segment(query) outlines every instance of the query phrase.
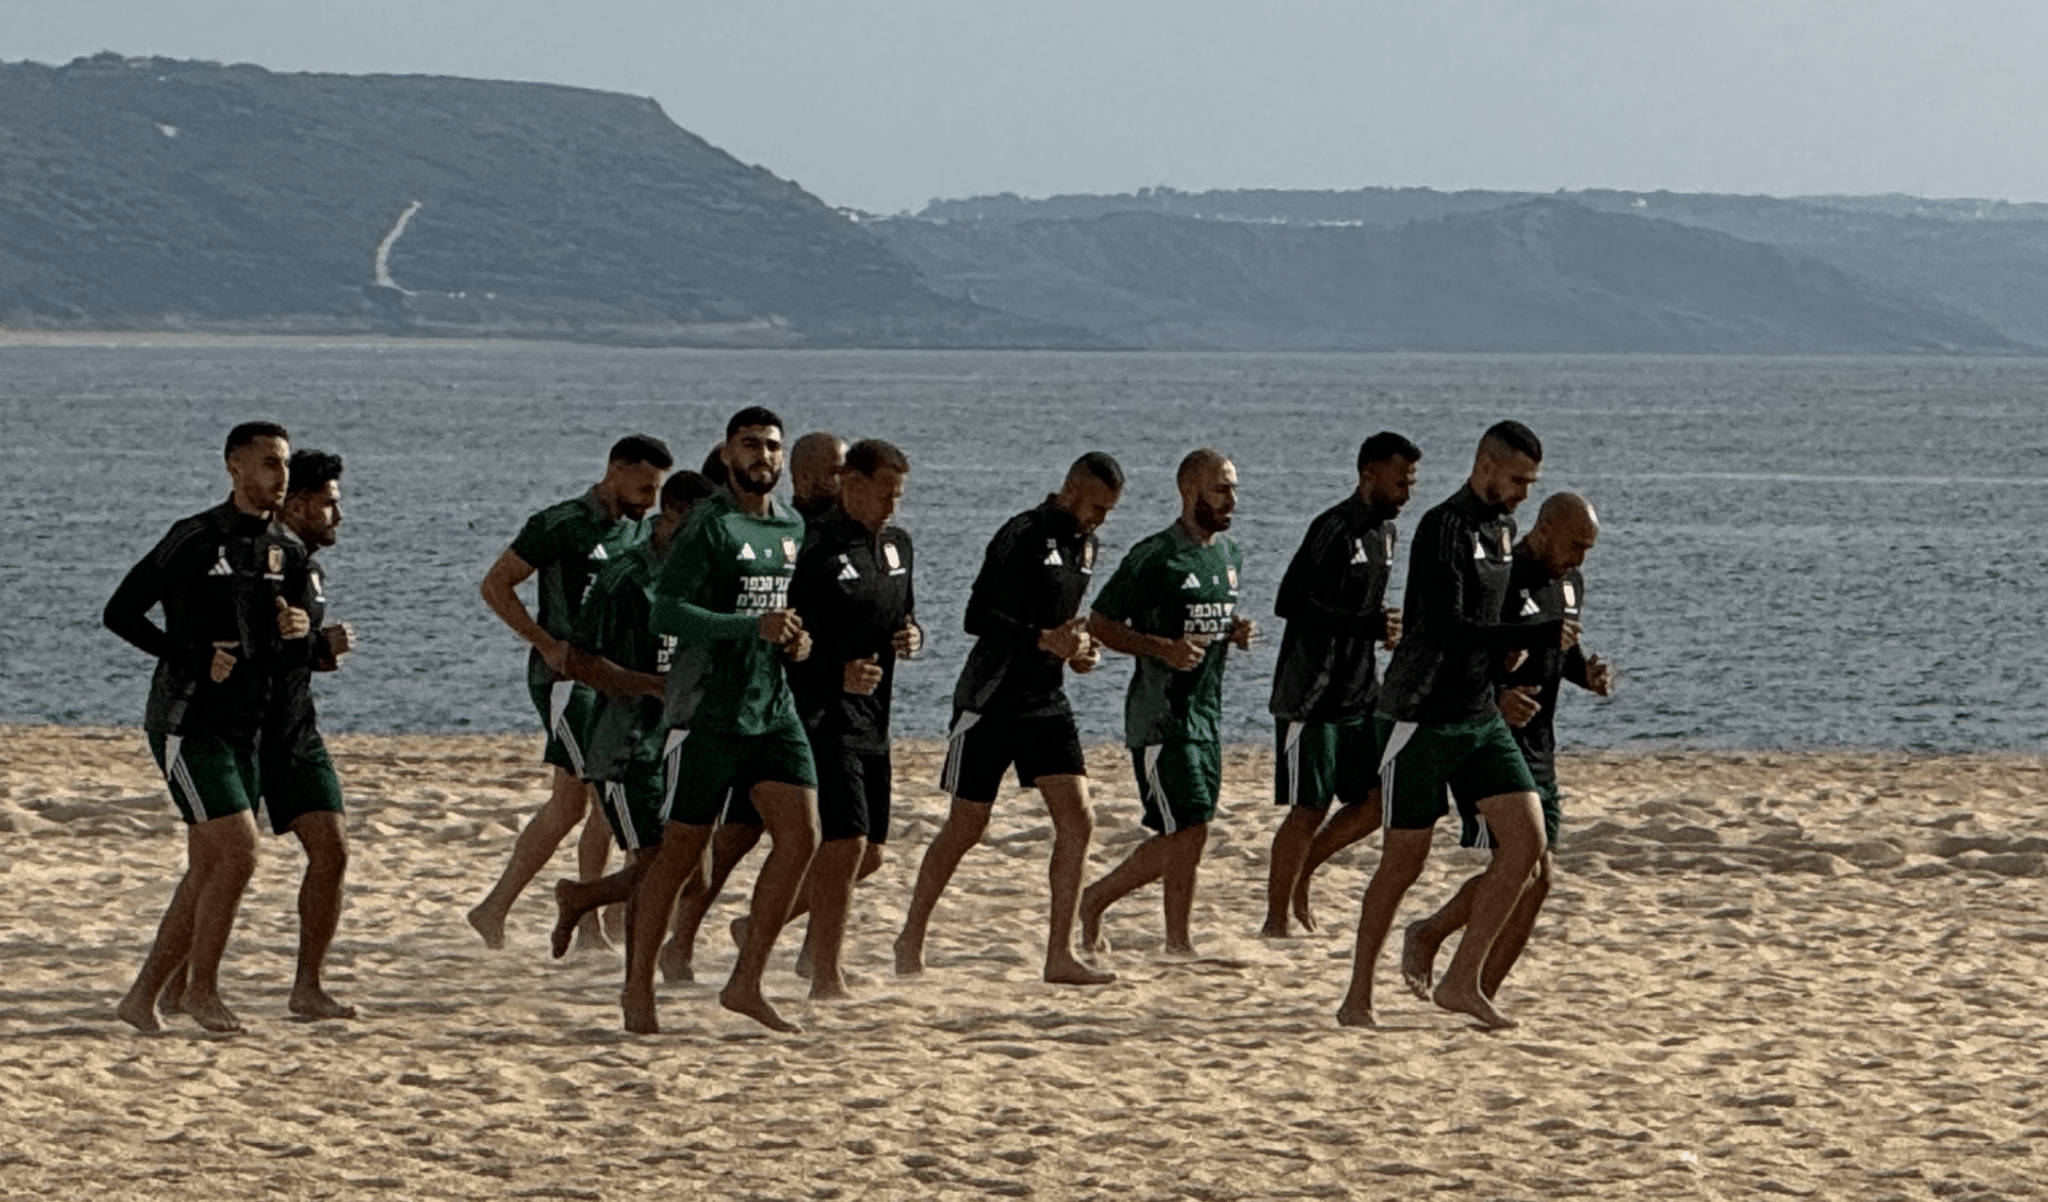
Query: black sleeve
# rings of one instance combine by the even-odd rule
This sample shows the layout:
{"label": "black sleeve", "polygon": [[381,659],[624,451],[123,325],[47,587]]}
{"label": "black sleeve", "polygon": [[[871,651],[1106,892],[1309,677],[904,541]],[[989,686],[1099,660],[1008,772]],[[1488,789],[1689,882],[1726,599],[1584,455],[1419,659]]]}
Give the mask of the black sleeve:
{"label": "black sleeve", "polygon": [[965,619],[965,630],[969,635],[1027,644],[1035,647],[1042,630],[1008,609],[1024,592],[1019,550],[1028,552],[1021,535],[1028,523],[1015,519],[1000,531],[987,549],[983,565],[972,586]]}
{"label": "black sleeve", "polygon": [[1275,606],[1276,617],[1334,635],[1362,634],[1374,640],[1385,636],[1385,610],[1379,607],[1367,613],[1347,610],[1326,594],[1331,583],[1341,581],[1343,570],[1349,566],[1349,551],[1345,544],[1342,522],[1320,519],[1309,531],[1284,572]]}
{"label": "black sleeve", "polygon": [[194,543],[192,536],[174,529],[126,574],[103,610],[103,624],[112,632],[154,659],[175,661],[189,670],[197,667],[202,675],[212,659],[210,646],[202,662],[196,649],[181,646],[149,617],[150,610],[180,589],[180,562],[189,557],[187,549]]}
{"label": "black sleeve", "polygon": [[1469,533],[1454,526],[1440,514],[1431,513],[1418,528],[1411,558],[1410,605],[1428,614],[1447,644],[1504,653],[1515,650],[1538,650],[1555,643],[1561,636],[1562,622],[1506,623],[1496,614],[1489,623],[1468,617],[1464,601],[1464,574],[1462,558],[1470,556]]}
{"label": "black sleeve", "polygon": [[845,659],[841,648],[842,636],[836,625],[839,607],[832,605],[828,593],[836,576],[833,570],[837,553],[829,546],[810,547],[799,558],[790,582],[787,600],[812,638],[812,653],[803,661],[786,663],[785,669],[801,688],[819,697],[828,696],[842,686],[841,676]]}
{"label": "black sleeve", "polygon": [[1562,669],[1562,678],[1581,688],[1590,689],[1587,668],[1587,658],[1581,646],[1576,644],[1565,653]]}

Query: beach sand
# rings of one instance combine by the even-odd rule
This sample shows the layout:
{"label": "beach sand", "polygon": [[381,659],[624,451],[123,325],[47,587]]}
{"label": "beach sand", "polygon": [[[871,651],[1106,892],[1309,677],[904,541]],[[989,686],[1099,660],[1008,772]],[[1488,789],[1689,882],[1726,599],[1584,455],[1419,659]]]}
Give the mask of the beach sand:
{"label": "beach sand", "polygon": [[[139,1036],[112,1015],[182,868],[182,836],[138,731],[35,727],[0,732],[0,1195],[63,1198],[903,1198],[1000,1196],[1058,1198],[1464,1197],[1975,1198],[2040,1196],[2048,1163],[2047,1011],[2038,992],[2048,947],[2048,832],[2039,831],[2048,767],[2041,759],[1837,754],[1578,755],[1563,761],[1569,816],[1551,908],[1501,1001],[1524,1025],[1492,1034],[1411,997],[1382,960],[1378,1031],[1335,1026],[1369,847],[1339,859],[1318,879],[1322,937],[1261,942],[1270,760],[1262,749],[1234,749],[1194,918],[1200,960],[1162,959],[1156,886],[1110,912],[1117,985],[1085,992],[1040,983],[1048,823],[1034,798],[1008,793],[937,913],[925,976],[897,980],[887,958],[920,854],[941,813],[934,744],[903,744],[890,859],[856,898],[848,963],[867,980],[856,1004],[812,1007],[790,969],[796,933],[780,943],[767,990],[807,1033],[776,1037],[714,1005],[733,951],[724,931],[754,873],[744,865],[699,944],[699,984],[663,988],[661,1037],[620,1033],[615,958],[594,952],[549,961],[550,881],[570,869],[570,845],[515,909],[507,951],[487,952],[461,918],[500,870],[514,830],[543,797],[534,738],[343,736],[332,741],[349,801],[354,863],[328,984],[363,1017],[308,1025],[287,1018],[301,857],[293,840],[269,840],[227,957],[222,991],[250,1029],[222,1038],[175,1019],[162,1037]],[[1091,756],[1100,820],[1092,876],[1140,837],[1127,760],[1106,747]],[[1403,920],[1439,902],[1479,861],[1443,833]]]}

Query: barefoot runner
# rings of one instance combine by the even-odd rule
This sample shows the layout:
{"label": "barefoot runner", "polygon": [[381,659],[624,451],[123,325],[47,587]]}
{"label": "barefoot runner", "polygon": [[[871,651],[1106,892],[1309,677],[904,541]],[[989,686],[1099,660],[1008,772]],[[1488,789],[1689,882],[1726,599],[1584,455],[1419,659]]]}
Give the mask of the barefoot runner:
{"label": "barefoot runner", "polygon": [[[1527,655],[1505,675],[1498,703],[1541,795],[1546,844],[1535,875],[1487,957],[1481,975],[1481,991],[1491,1000],[1525,946],[1549,891],[1562,814],[1555,758],[1554,717],[1562,683],[1568,681],[1603,698],[1612,692],[1613,677],[1609,666],[1576,644],[1567,651],[1548,646]],[[1530,533],[1516,546],[1504,620],[1522,622],[1581,621],[1586,587],[1579,569],[1598,537],[1599,521],[1590,504],[1575,493],[1559,493],[1546,500]],[[1404,980],[1419,997],[1427,998],[1432,982],[1434,956],[1444,940],[1466,924],[1482,876],[1471,877],[1437,913],[1406,928],[1401,963]],[[1493,845],[1484,824],[1465,818],[1460,845],[1473,848]]]}
{"label": "barefoot runner", "polygon": [[[553,855],[562,839],[592,811],[591,792],[582,778],[584,726],[596,701],[590,687],[567,678],[565,670],[572,635],[587,588],[610,559],[647,539],[649,523],[645,521],[673,459],[663,442],[643,435],[631,435],[613,444],[603,479],[584,494],[534,514],[488,572],[479,589],[488,605],[511,630],[529,644],[528,689],[548,735],[543,760],[553,766],[551,796],[519,835],[505,870],[488,894],[466,916],[489,948],[503,947],[505,922],[514,901]],[[579,867],[585,879],[601,876],[611,848],[603,824],[589,823],[579,847]],[[539,573],[539,615],[537,621],[515,592],[517,585]],[[593,917],[583,927],[583,939],[595,947],[606,942]]]}
{"label": "barefoot runner", "polygon": [[911,468],[905,455],[888,441],[862,440],[847,451],[837,505],[810,520],[801,559],[790,585],[789,602],[813,640],[812,656],[789,672],[816,762],[821,843],[805,885],[810,914],[805,944],[814,1000],[846,997],[841,951],[855,882],[879,869],[891,813],[890,711],[896,660],[920,647],[923,635],[915,623],[914,560],[910,536],[892,523]]}
{"label": "barefoot runner", "polygon": [[1108,950],[1100,932],[1102,916],[1113,903],[1150,882],[1163,879],[1166,950],[1191,955],[1189,924],[1198,868],[1220,793],[1222,764],[1221,717],[1222,679],[1230,645],[1248,649],[1255,624],[1235,614],[1242,570],[1241,549],[1226,535],[1236,503],[1237,475],[1233,464],[1219,452],[1205,448],[1187,454],[1176,471],[1183,512],[1174,524],[1134,545],[1095,601],[1088,632],[1103,647],[1135,657],[1136,664],[1125,707],[1126,737],[1142,802],[1144,824],[1157,832],[1082,894],[1080,914],[1084,949]]}
{"label": "barefoot runner", "polygon": [[[1306,931],[1316,931],[1308,896],[1311,857],[1320,851],[1322,860],[1377,829],[1381,821],[1373,711],[1377,696],[1376,644],[1392,650],[1400,639],[1400,610],[1385,608],[1384,597],[1398,535],[1393,521],[1409,498],[1421,452],[1408,439],[1386,431],[1367,438],[1359,448],[1355,493],[1313,521],[1281,582],[1274,612],[1286,622],[1269,707],[1276,720],[1274,801],[1288,810],[1274,837],[1270,858],[1267,913],[1262,935],[1288,937],[1290,906]],[[1333,797],[1343,803],[1335,818],[1325,823]]]}
{"label": "barefoot runner", "polygon": [[964,629],[977,639],[958,681],[941,785],[951,796],[949,813],[925,852],[904,926],[895,943],[895,970],[900,976],[921,973],[930,920],[941,896],[963,857],[984,833],[1003,777],[1014,765],[1020,787],[1037,787],[1053,819],[1049,929],[1043,977],[1048,983],[1107,984],[1115,975],[1089,967],[1076,957],[1073,939],[1081,881],[1093,826],[1080,736],[1064,688],[1063,671],[1090,672],[1100,660],[1078,611],[1092,578],[1097,549],[1094,533],[1121,497],[1124,479],[1120,466],[1105,452],[1088,452],[1072,464],[1058,493],[1005,523],[992,539],[970,593]]}
{"label": "barefoot runner", "polygon": [[[676,645],[675,635],[656,634],[651,627],[653,590],[668,552],[698,504],[717,489],[699,473],[684,470],[669,477],[661,487],[659,513],[648,541],[629,548],[608,562],[586,595],[566,665],[567,675],[596,689],[596,704],[586,730],[585,778],[597,792],[599,804],[627,863],[618,871],[594,881],[559,880],[554,887],[558,916],[551,938],[551,952],[557,959],[566,954],[582,917],[598,907],[628,902],[646,862],[661,839],[664,792],[662,762],[664,698]],[[700,648],[682,671],[693,671],[704,657]]]}
{"label": "barefoot runner", "polygon": [[732,790],[747,790],[773,844],[754,891],[746,938],[720,1003],[775,1030],[794,1031],[761,994],[761,976],[817,847],[816,770],[786,677],[783,662],[807,657],[810,640],[786,599],[804,531],[802,520],[771,497],[783,465],[782,422],[766,408],[750,407],[729,419],[724,455],[731,489],[707,498],[666,558],[655,592],[652,623],[656,632],[678,635],[678,656],[700,648],[709,655],[702,681],[688,680],[688,697],[678,693],[681,677],[672,677],[666,712],[664,828],[659,849],[641,876],[628,912],[628,973],[622,999],[626,1030],[645,1034],[658,1031],[653,984],[656,954],[679,890],[701,858]]}
{"label": "barefoot runner", "polygon": [[[182,965],[190,968],[180,1008],[209,1031],[239,1031],[240,1023],[218,995],[219,963],[256,859],[255,807],[259,794],[258,743],[277,671],[295,642],[301,655],[313,635],[309,617],[288,601],[306,590],[304,548],[272,517],[286,497],[290,448],[283,426],[253,421],[231,429],[223,452],[233,488],[227,502],[178,522],[125,577],[103,611],[107,628],[157,660],[145,716],[145,735],[187,829],[188,870],[177,887],[137,978],[116,1011],[120,1018],[143,1032],[157,1031],[156,998]],[[165,615],[161,628],[148,615],[159,603]]]}
{"label": "barefoot runner", "polygon": [[1469,1014],[1488,1028],[1514,1025],[1480,991],[1479,971],[1545,850],[1540,799],[1524,759],[1495,704],[1495,675],[1502,657],[1511,651],[1573,646],[1578,626],[1573,619],[1508,625],[1500,621],[1512,567],[1515,526],[1510,516],[1540,476],[1541,444],[1527,426],[1507,420],[1491,427],[1479,443],[1469,481],[1459,492],[1424,515],[1411,546],[1402,637],[1383,682],[1377,726],[1382,745],[1383,853],[1362,900],[1352,980],[1336,1018],[1342,1025],[1371,1026],[1373,970],[1402,896],[1422,869],[1435,823],[1448,811],[1447,793],[1461,811],[1484,817],[1499,843],[1476,890],[1466,935],[1432,998],[1442,1008]]}

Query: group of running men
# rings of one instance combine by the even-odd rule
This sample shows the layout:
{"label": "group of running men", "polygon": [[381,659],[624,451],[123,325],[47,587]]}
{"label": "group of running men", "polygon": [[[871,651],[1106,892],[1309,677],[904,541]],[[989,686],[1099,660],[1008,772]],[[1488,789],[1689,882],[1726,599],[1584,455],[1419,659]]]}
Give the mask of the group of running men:
{"label": "group of running men", "polygon": [[[700,471],[677,471],[665,444],[642,434],[618,440],[599,484],[530,518],[481,583],[485,602],[530,648],[528,686],[547,732],[552,796],[519,836],[503,876],[467,918],[490,947],[502,947],[509,908],[587,813],[577,880],[557,883],[553,952],[606,941],[599,911],[623,907],[625,1028],[657,1031],[654,973],[690,980],[696,931],[735,865],[765,834],[771,842],[746,915],[731,924],[739,955],[719,1002],[773,1029],[796,1030],[763,996],[761,977],[783,926],[810,912],[798,966],[817,1000],[847,995],[841,953],[855,883],[878,869],[891,822],[890,707],[895,664],[921,650],[910,536],[892,522],[912,467],[894,444],[810,433],[787,450],[795,510],[774,498],[786,463],[782,420],[753,406],[736,413]],[[1606,695],[1612,673],[1579,647],[1583,560],[1599,532],[1592,506],[1572,493],[1553,495],[1519,544],[1511,515],[1537,481],[1543,448],[1525,425],[1502,421],[1484,434],[1467,485],[1423,517],[1411,546],[1405,605],[1384,604],[1397,530],[1422,452],[1392,432],[1364,440],[1352,495],[1314,520],[1282,579],[1275,612],[1286,624],[1273,684],[1276,801],[1288,809],[1272,843],[1265,936],[1316,929],[1308,887],[1318,865],[1379,828],[1385,847],[1365,891],[1343,1024],[1371,1025],[1373,966],[1440,819],[1456,808],[1466,845],[1492,848],[1492,861],[1440,910],[1406,929],[1400,969],[1412,990],[1492,1027],[1513,1025],[1491,1000],[1525,944],[1547,892],[1560,815],[1551,720],[1563,680]],[[930,919],[957,866],[982,836],[1005,775],[1041,793],[1053,821],[1046,982],[1101,986],[1104,913],[1131,891],[1162,881],[1167,950],[1192,953],[1189,921],[1199,865],[1222,787],[1222,687],[1230,647],[1249,648],[1257,628],[1238,611],[1243,557],[1228,533],[1237,500],[1237,468],[1217,450],[1196,449],[1178,465],[1179,518],[1133,546],[1083,614],[1097,564],[1097,530],[1123,496],[1124,472],[1109,454],[1083,454],[1044,503],[1005,522],[988,547],[965,610],[972,647],[957,683],[941,779],[951,809],[927,848],[893,957],[899,975],[921,973]],[[106,609],[106,625],[157,660],[145,731],[188,829],[189,865],[119,1016],[144,1031],[180,1011],[212,1030],[238,1029],[218,992],[218,963],[255,860],[255,811],[307,847],[294,1013],[317,1019],[354,1015],[321,987],[347,860],[340,788],[314,719],[309,681],[352,649],[350,628],[326,622],[317,550],[332,544],[341,518],[338,456],[291,448],[284,428],[257,421],[228,435],[229,500],[176,526],[124,580]],[[1149,837],[1101,879],[1081,887],[1093,826],[1084,753],[1064,679],[1097,668],[1104,649],[1133,657],[1124,728]],[[1461,926],[1467,931],[1440,982],[1433,979],[1436,948]],[[627,862],[608,876],[607,826]],[[537,615],[515,590],[537,575]],[[1382,682],[1377,649],[1393,652]]]}

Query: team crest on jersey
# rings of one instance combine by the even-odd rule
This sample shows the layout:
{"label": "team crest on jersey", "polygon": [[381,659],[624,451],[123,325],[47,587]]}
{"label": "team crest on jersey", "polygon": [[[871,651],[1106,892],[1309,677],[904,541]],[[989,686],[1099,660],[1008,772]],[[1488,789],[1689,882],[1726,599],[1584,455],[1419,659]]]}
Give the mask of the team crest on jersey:
{"label": "team crest on jersey", "polygon": [[588,556],[588,559],[601,561],[608,560],[609,556],[603,544],[598,544],[593,547]]}
{"label": "team crest on jersey", "polygon": [[1091,541],[1083,544],[1082,555],[1082,567],[1084,571],[1091,571],[1095,559],[1096,547]]}
{"label": "team crest on jersey", "polygon": [[1238,573],[1234,566],[1226,567],[1226,573],[1230,589],[1231,587],[1234,591],[1238,586]]}
{"label": "team crest on jersey", "polygon": [[1578,602],[1575,587],[1570,581],[1562,582],[1561,590],[1565,606],[1569,609],[1576,609]]}
{"label": "team crest on jersey", "polygon": [[312,601],[319,603],[325,603],[322,573],[313,570],[309,575],[309,579],[312,589]]}
{"label": "team crest on jersey", "polygon": [[797,545],[792,537],[786,535],[781,538],[781,546],[786,561],[793,562],[797,559],[798,552]]}
{"label": "team crest on jersey", "polygon": [[284,564],[284,552],[281,546],[271,544],[266,547],[266,572],[273,576],[282,574]]}
{"label": "team crest on jersey", "polygon": [[900,570],[902,566],[901,557],[894,542],[884,543],[883,552],[884,559],[889,569],[893,571]]}
{"label": "team crest on jersey", "polygon": [[1512,550],[1511,539],[1506,529],[1500,531],[1499,537],[1501,552],[1504,557],[1512,556]]}
{"label": "team crest on jersey", "polygon": [[737,557],[740,560],[751,561],[758,558],[751,545],[752,544],[743,543],[740,548]]}

